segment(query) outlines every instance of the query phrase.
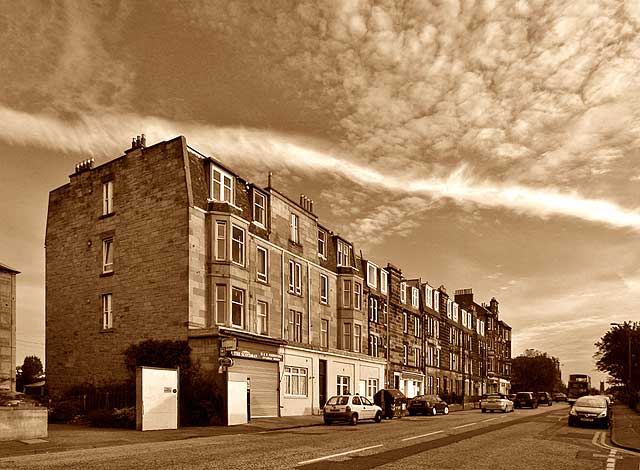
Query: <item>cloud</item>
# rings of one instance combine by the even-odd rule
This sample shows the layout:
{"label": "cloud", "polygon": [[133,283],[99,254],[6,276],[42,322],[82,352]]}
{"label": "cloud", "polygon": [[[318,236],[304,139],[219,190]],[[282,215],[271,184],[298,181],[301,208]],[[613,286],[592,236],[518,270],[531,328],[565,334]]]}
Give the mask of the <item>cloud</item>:
{"label": "cloud", "polygon": [[577,192],[565,193],[553,188],[535,188],[477,180],[464,165],[448,175],[422,177],[417,173],[410,177],[404,168],[392,171],[361,162],[356,158],[329,154],[302,144],[299,138],[262,130],[235,128],[221,128],[191,123],[176,123],[159,118],[121,114],[90,115],[81,113],[77,120],[70,122],[47,115],[33,115],[0,106],[0,138],[12,144],[34,145],[86,155],[113,156],[131,136],[145,129],[149,143],[183,133],[195,147],[205,152],[222,157],[229,162],[244,165],[261,165],[271,168],[283,167],[311,174],[321,171],[342,176],[359,185],[397,194],[424,198],[425,203],[443,198],[464,205],[502,208],[537,217],[567,216],[620,228],[640,229],[640,212],[624,208],[609,201],[581,197]]}

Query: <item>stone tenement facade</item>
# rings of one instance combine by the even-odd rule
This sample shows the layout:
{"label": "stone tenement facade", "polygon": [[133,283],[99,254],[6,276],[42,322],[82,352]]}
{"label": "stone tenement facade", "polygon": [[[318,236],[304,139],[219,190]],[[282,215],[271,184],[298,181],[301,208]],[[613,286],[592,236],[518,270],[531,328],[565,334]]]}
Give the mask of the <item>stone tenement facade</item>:
{"label": "stone tenement facade", "polygon": [[[482,356],[475,345],[485,336],[484,318],[472,311],[460,317],[457,304],[447,298],[445,288],[435,289],[419,279],[405,279],[399,268],[358,257],[352,243],[318,220],[312,201],[302,194],[297,202],[271,186],[262,187],[244,179],[218,160],[189,147],[184,136],[148,147],[136,140],[125,155],[94,168],[92,161],[81,162],[67,184],[50,192],[46,237],[47,380],[53,396],[81,382],[103,385],[128,379],[122,354],[129,345],[148,339],[188,340],[194,360],[215,376],[224,391],[226,383],[245,380],[251,391],[250,410],[253,417],[318,413],[328,397],[337,393],[357,393],[371,397],[379,388],[396,386],[410,396],[428,392],[484,393],[489,389]],[[233,367],[220,367],[232,359]]]}
{"label": "stone tenement facade", "polygon": [[20,272],[0,263],[0,390],[5,390],[16,391],[16,370],[15,366],[16,360],[16,276]]}

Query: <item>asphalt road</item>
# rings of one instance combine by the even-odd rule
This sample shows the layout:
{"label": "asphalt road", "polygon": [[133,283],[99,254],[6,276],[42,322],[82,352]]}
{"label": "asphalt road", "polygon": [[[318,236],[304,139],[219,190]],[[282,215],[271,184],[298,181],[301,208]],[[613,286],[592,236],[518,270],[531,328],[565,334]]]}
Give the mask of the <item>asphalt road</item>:
{"label": "asphalt road", "polygon": [[188,440],[129,445],[0,459],[0,469],[182,469],[267,469],[296,468],[305,470],[326,469],[336,470],[345,469],[493,469],[526,470],[573,469],[640,470],[640,456],[610,447],[607,430],[588,428],[568,428],[566,421],[568,406],[557,404],[551,407],[517,410],[513,413],[482,414],[478,409],[431,417],[407,417],[379,423],[361,422],[356,426],[343,425],[319,426],[290,430],[200,438]]}

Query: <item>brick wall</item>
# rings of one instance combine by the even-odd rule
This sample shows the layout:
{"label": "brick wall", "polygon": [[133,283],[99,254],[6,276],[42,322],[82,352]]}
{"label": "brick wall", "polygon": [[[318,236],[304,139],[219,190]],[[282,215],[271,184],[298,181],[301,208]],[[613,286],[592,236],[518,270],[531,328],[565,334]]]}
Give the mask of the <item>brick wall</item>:
{"label": "brick wall", "polygon": [[16,377],[15,373],[16,351],[16,273],[6,271],[0,268],[0,390],[4,389],[15,390],[15,383]]}
{"label": "brick wall", "polygon": [[[148,338],[186,340],[190,308],[190,281],[200,261],[196,249],[190,273],[190,242],[199,243],[195,233],[190,237],[189,224],[191,219],[200,222],[199,217],[188,211],[188,195],[184,161],[184,138],[177,138],[145,149],[139,149],[94,169],[71,176],[70,183],[50,193],[46,237],[46,349],[47,379],[51,394],[58,394],[71,385],[84,382],[100,385],[128,378],[123,361],[123,351],[131,344]],[[102,240],[107,234],[114,237],[114,274],[102,276]],[[102,183],[111,179],[114,183],[114,215],[102,217]],[[102,329],[102,294],[113,294],[113,329]],[[191,308],[194,318],[201,314],[201,304],[194,299]],[[191,281],[191,292],[197,292],[199,280]]]}

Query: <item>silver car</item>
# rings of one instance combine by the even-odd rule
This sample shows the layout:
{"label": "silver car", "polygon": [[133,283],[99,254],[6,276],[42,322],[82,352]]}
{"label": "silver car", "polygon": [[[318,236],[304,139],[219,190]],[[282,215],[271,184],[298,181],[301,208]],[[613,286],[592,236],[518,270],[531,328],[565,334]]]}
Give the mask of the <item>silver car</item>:
{"label": "silver car", "polygon": [[514,405],[512,401],[508,399],[505,395],[498,393],[491,393],[483,396],[480,402],[480,406],[482,413],[486,413],[488,411],[494,412],[495,411],[500,411],[504,413],[514,411]]}

